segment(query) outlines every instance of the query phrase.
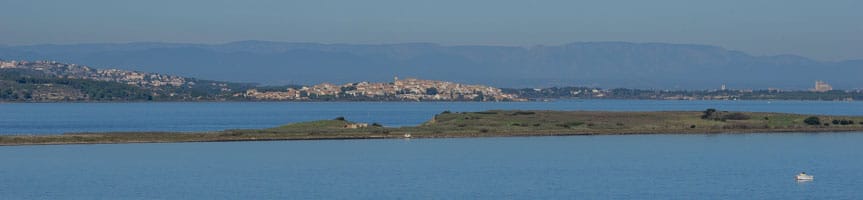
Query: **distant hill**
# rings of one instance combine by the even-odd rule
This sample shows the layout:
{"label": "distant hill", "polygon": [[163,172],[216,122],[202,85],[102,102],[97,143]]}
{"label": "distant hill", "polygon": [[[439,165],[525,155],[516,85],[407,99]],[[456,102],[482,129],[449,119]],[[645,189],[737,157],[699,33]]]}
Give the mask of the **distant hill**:
{"label": "distant hill", "polygon": [[503,93],[502,89],[481,85],[474,85],[432,80],[424,80],[413,78],[395,79],[391,82],[357,82],[338,85],[327,83],[323,83],[310,86],[288,85],[259,87],[255,84],[205,80],[195,78],[164,74],[114,69],[99,69],[76,64],[70,64],[54,61],[8,61],[0,60],[0,102],[66,102],[89,101],[265,101],[526,101],[516,95]]}
{"label": "distant hill", "polygon": [[515,47],[503,46],[446,46],[424,43],[365,45],[272,42],[260,41],[244,41],[217,45],[160,43],[96,44],[61,45],[0,46],[0,60],[54,60],[106,68],[114,68],[174,74],[205,79],[272,84],[311,84],[321,82],[389,81],[393,76],[414,77],[507,87],[586,86],[604,87],[692,89],[717,88],[723,83],[732,88],[770,88],[801,89],[810,88],[815,80],[825,80],[837,88],[863,88],[863,60],[832,62],[820,61],[792,55],[757,56],[713,46],[699,45],[654,43],[602,42],[574,43],[556,46]]}
{"label": "distant hill", "polygon": [[152,73],[111,69],[96,69],[85,66],[49,61],[8,61],[0,60],[0,102],[46,102],[69,101],[222,101],[232,99],[237,99],[233,94],[244,91],[249,88],[254,88],[253,84],[223,82]]}

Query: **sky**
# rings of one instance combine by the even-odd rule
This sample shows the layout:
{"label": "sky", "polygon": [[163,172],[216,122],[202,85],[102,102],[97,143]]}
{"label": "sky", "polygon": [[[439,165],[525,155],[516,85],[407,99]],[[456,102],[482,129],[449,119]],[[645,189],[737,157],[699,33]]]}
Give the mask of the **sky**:
{"label": "sky", "polygon": [[309,0],[150,0],[142,1],[100,0],[0,0],[0,45],[149,42],[220,43],[245,40],[369,44],[417,42],[429,42],[447,45],[500,45],[515,46],[556,45],[574,42],[609,41],[679,43],[715,45],[756,55],[795,54],[821,60],[863,59],[863,0],[649,0],[551,0],[547,1],[503,0],[446,0],[424,1],[402,0]]}

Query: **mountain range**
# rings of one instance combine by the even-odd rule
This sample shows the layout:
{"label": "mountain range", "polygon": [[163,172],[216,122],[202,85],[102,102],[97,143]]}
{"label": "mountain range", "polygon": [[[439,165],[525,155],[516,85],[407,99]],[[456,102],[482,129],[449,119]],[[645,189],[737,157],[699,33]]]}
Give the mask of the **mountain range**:
{"label": "mountain range", "polygon": [[624,87],[629,88],[703,89],[716,88],[725,83],[729,88],[768,88],[801,89],[811,88],[814,80],[825,80],[838,89],[863,88],[863,60],[821,61],[794,55],[756,56],[715,46],[684,44],[609,42],[582,42],[551,46],[449,46],[427,43],[379,44],[332,44],[253,41],[242,41],[222,44],[142,43],[0,46],[0,60],[51,60],[99,67],[173,74],[205,79],[241,82],[256,82],[269,85],[310,84],[326,81],[337,83],[364,81],[390,81],[394,76],[432,79],[506,87],[584,86],[610,88]]}

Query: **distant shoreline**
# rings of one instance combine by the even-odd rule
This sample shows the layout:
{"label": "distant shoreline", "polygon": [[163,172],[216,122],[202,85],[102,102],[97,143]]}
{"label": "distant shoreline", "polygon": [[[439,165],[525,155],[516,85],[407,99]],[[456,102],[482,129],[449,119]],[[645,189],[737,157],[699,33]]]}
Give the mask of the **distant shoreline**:
{"label": "distant shoreline", "polygon": [[445,112],[435,115],[429,122],[416,126],[391,128],[378,125],[353,122],[340,118],[335,119],[295,123],[273,128],[261,129],[230,130],[206,132],[119,132],[97,133],[74,133],[54,135],[8,135],[0,136],[0,146],[74,144],[164,143],[187,142],[275,141],[288,140],[336,140],[361,139],[436,138],[511,137],[546,136],[607,135],[664,134],[718,134],[846,132],[863,131],[863,116],[835,116],[756,112],[729,112],[710,109],[703,112],[689,111],[621,112],[613,111],[542,111],[498,110],[478,112]]}
{"label": "distant shoreline", "polygon": [[0,104],[39,104],[62,103],[324,103],[328,102],[343,103],[366,103],[370,102],[393,103],[511,103],[534,102],[574,101],[619,101],[623,100],[630,101],[712,101],[725,102],[742,101],[765,102],[863,102],[863,100],[819,100],[797,99],[740,99],[736,100],[720,99],[637,99],[615,98],[550,98],[546,99],[531,99],[527,101],[435,101],[431,100],[417,101],[362,101],[340,100],[328,100],[320,101],[316,100],[290,101],[264,100],[227,100],[223,101],[213,100],[181,101],[0,101]]}

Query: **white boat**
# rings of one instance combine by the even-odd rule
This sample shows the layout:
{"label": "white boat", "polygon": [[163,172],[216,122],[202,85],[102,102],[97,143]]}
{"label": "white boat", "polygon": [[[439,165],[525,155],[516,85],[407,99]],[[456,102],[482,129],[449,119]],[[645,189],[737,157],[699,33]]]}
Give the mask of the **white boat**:
{"label": "white boat", "polygon": [[797,175],[796,175],[795,179],[799,181],[809,181],[814,180],[814,176],[806,174],[807,173],[803,172]]}
{"label": "white boat", "polygon": [[411,138],[412,137],[411,134],[404,134],[404,138]]}

